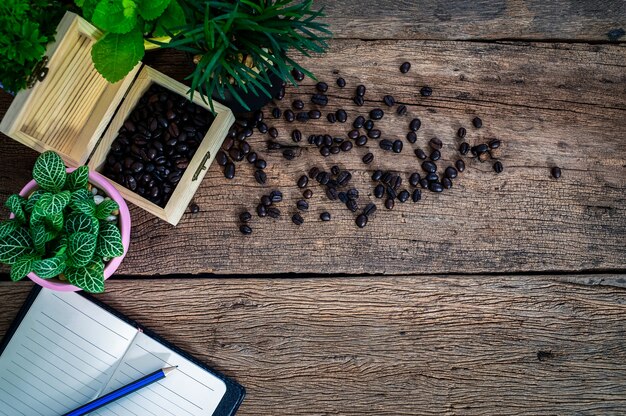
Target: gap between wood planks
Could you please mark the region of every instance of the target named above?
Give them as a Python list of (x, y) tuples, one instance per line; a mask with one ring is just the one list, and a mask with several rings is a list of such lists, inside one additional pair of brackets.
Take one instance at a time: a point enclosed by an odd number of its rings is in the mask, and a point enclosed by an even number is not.
[(355, 40), (365, 42), (392, 41), (405, 41), (409, 40), (439, 42), (453, 42), (476, 43), (501, 44), (509, 44), (513, 43), (518, 45), (529, 44), (577, 44), (600, 45), (608, 45), (621, 46), (626, 44), (626, 36), (614, 41), (610, 40), (595, 40), (573, 39), (562, 38), (554, 39), (539, 39), (517, 38), (512, 38), (506, 37), (494, 39), (484, 38), (474, 38), (470, 39), (458, 38), (443, 39), (439, 38), (405, 38), (399, 37), (370, 39), (358, 37), (343, 37), (337, 38), (334, 40)]

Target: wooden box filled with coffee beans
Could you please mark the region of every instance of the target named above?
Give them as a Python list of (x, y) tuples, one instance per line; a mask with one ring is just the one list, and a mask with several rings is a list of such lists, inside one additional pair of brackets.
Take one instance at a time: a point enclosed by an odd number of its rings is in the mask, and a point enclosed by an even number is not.
[(41, 79), (30, 88), (17, 94), (0, 125), (0, 130), (8, 136), (40, 152), (52, 150), (58, 153), (71, 168), (85, 164), (109, 177), (126, 200), (174, 225), (178, 223), (213, 160), (234, 120), (232, 112), (222, 104), (213, 101), (214, 115), (198, 93), (190, 100), (188, 94), (188, 87), (147, 66), (140, 63), (123, 79), (114, 84), (108, 82), (94, 69), (91, 57), (91, 47), (102, 34), (98, 29), (77, 15), (67, 12), (59, 24), (55, 41), (48, 45), (45, 59), (47, 68), (41, 70)]

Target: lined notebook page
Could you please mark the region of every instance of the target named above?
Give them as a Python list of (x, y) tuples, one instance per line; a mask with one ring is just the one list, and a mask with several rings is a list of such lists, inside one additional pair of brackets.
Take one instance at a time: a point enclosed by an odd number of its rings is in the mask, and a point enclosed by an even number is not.
[(136, 329), (77, 294), (51, 291), (42, 289), (0, 358), (0, 416), (58, 416), (88, 402), (101, 395), (136, 334)]
[(213, 414), (226, 391), (226, 386), (224, 382), (193, 363), (142, 333), (138, 333), (117, 370), (113, 375), (104, 393), (108, 393), (161, 368), (178, 365), (178, 369), (172, 372), (165, 378), (153, 384), (92, 413), (92, 415), (103, 416), (205, 416)]

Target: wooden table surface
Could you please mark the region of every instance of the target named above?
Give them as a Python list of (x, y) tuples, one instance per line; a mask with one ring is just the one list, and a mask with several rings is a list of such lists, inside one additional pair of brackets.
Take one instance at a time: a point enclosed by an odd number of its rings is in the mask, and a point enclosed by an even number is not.
[[(389, 213), (381, 205), (365, 229), (356, 228), (353, 214), (325, 197), (317, 184), (304, 224), (298, 228), (289, 220), (301, 192), (294, 182), (314, 165), (328, 170), (335, 163), (352, 171), (362, 205), (373, 199), (370, 175), (377, 168), (406, 172), (421, 171), (409, 143), (400, 155), (386, 154), (371, 142), (376, 161), (369, 167), (360, 162), (366, 148), (323, 159), (314, 147), (306, 146), (292, 162), (266, 150), (266, 136), (255, 133), (248, 141), (269, 160), (267, 186), (254, 183), (251, 166), (239, 164), (236, 179), (226, 180), (216, 163), (211, 167), (195, 197), (200, 213), (187, 213), (175, 228), (132, 206), (133, 225), (130, 252), (100, 298), (244, 384), (248, 392), (241, 415), (618, 414), (626, 412), (625, 319), (626, 249), (626, 50), (626, 3), (620, 0), (517, 1), (323, 1), (335, 37), (326, 56), (300, 59), (302, 64), (331, 85), (327, 110), (347, 109), (350, 123), (329, 125), (324, 118), (301, 125), (269, 120), (280, 132), (278, 140), (285, 143), (296, 126), (307, 136), (314, 133), (346, 134), (355, 116), (381, 104), (382, 95), (391, 94), (410, 111), (404, 118), (389, 110), (379, 125), (386, 138), (403, 137), (413, 116), (423, 120), (416, 145), (423, 148), (434, 135), (444, 140), (442, 167), (458, 158), (456, 129), (466, 127), (470, 144), (497, 137), (504, 143), (497, 155), (505, 171), (495, 175), (490, 163), (466, 159), (468, 168), (443, 195), (426, 192), (421, 202), (399, 204)], [(28, 179), (37, 153), (0, 135), (0, 200), (19, 190)], [(252, 237), (239, 234), (236, 215), (244, 209), (254, 210), (260, 196), (278, 188), (285, 194), (280, 221), (254, 218)], [(0, 333), (6, 331), (31, 285), (2, 282), (0, 286)], [(145, 61), (179, 81), (189, 72), (189, 65), (180, 55), (154, 52)], [(283, 110), (297, 97), (308, 101), (315, 81), (306, 79), (299, 88), (288, 88)], [(367, 85), (366, 106), (356, 108), (351, 99), (357, 84)], [(564, 172), (560, 181), (550, 178), (550, 167), (559, 165)], [(432, 98), (419, 97), (419, 89), (426, 84), (434, 88)], [(0, 94), (0, 116), (7, 110), (12, 98)], [(410, 73), (401, 75), (397, 67), (406, 59), (413, 64)], [(316, 219), (324, 209), (334, 216), (328, 224)], [(470, 125), (473, 117), (481, 117), (485, 126), (478, 131)], [(348, 81), (343, 91), (333, 84), (339, 75)]]

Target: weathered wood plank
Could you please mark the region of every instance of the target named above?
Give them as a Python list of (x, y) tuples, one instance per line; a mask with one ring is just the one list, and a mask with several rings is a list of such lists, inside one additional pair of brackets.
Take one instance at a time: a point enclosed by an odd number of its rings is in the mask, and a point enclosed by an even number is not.
[[(264, 137), (256, 133), (249, 140), (255, 150), (267, 157), (269, 185), (262, 187), (252, 180), (253, 169), (246, 163), (238, 164), (238, 175), (232, 182), (225, 179), (216, 163), (210, 169), (195, 199), (201, 208), (199, 215), (186, 214), (175, 229), (138, 209), (131, 209), (134, 223), (130, 253), (120, 269), (120, 274), (217, 273), (274, 273), (297, 272), (322, 273), (476, 273), (500, 270), (515, 271), (624, 269), (626, 262), (626, 139), (626, 48), (620, 46), (520, 44), (489, 44), (456, 42), (390, 41), (373, 42), (336, 41), (327, 57), (302, 60), (323, 79), (333, 83), (336, 69), (349, 83), (343, 91), (332, 85), (327, 112), (346, 107), (351, 116), (350, 123), (329, 125), (324, 118), (302, 125), (270, 120), (280, 131), (279, 140), (288, 143), (291, 130), (298, 126), (305, 137), (312, 133), (346, 134), (356, 113), (366, 114), (388, 92), (410, 109), (403, 119), (392, 112), (378, 124), (388, 138), (404, 137), (410, 118), (418, 115), (423, 121), (417, 144), (423, 146), (435, 134), (444, 141), (442, 168), (458, 158), (456, 132), (459, 126), (468, 126), (468, 141), (473, 144), (496, 136), (505, 142), (499, 153), (506, 171), (495, 176), (490, 163), (468, 162), (468, 170), (456, 181), (454, 189), (441, 195), (427, 193), (419, 204), (398, 204), (392, 213), (380, 208), (368, 226), (361, 231), (354, 226), (354, 216), (337, 202), (329, 202), (315, 183), (311, 211), (305, 215), (305, 224), (298, 228), (289, 220), (300, 192), (295, 185), (296, 179), (314, 165), (328, 169), (335, 163), (352, 171), (362, 206), (372, 199), (370, 175), (375, 167), (413, 172), (420, 168), (408, 142), (402, 155), (386, 154), (370, 141), (377, 160), (368, 168), (361, 161), (365, 148), (323, 159), (315, 148), (305, 147), (300, 158), (288, 162), (277, 153), (267, 154)], [(0, 142), (4, 163), (0, 164), (0, 196), (17, 191), (27, 178), (36, 154), (3, 137)], [(254, 218), (252, 237), (244, 237), (238, 232), (237, 214), (245, 209), (254, 209), (261, 195), (277, 187), (284, 192), (286, 201), (278, 205), (285, 212), (281, 221)], [(189, 68), (186, 62), (161, 56), (158, 67), (181, 79)], [(307, 100), (313, 85), (309, 79), (300, 89), (290, 88), (282, 106), (283, 110), (296, 96)], [(366, 107), (355, 107), (351, 100), (355, 85), (361, 82), (368, 86)], [(413, 69), (403, 77), (396, 68), (405, 57), (413, 61)], [(549, 168), (555, 164), (563, 168), (564, 175), (558, 182), (549, 178)], [(420, 98), (418, 90), (424, 83), (434, 87), (434, 95), (428, 99)], [(483, 118), (485, 127), (477, 131), (469, 126), (475, 114)], [(333, 222), (321, 223), (316, 219), (325, 208), (333, 214)], [(5, 109), (9, 102), (4, 95), (0, 105)]]
[[(239, 415), (374, 415), (457, 414), (474, 415), (623, 414), (626, 410), (626, 365), (624, 288), (590, 287), (563, 282), (561, 276), (466, 276), (444, 277), (418, 276), (388, 277), (374, 276), (367, 278), (275, 279), (220, 279), (113, 281), (107, 283), (107, 293), (98, 297), (244, 384), (249, 392)], [(27, 284), (0, 283), (0, 334), (5, 331), (31, 286)], [(565, 276), (575, 282), (576, 276)]]
[(472, 1), (456, 0), (447, 1), (435, 0), (395, 0), (381, 1), (317, 0), (315, 5), (324, 6), (327, 19), (336, 38), (381, 39), (428, 39), (432, 40), (495, 39), (602, 41), (609, 41), (609, 31), (626, 27), (626, 3), (620, 0), (577, 0), (555, 1), (529, 0), (476, 0)]

